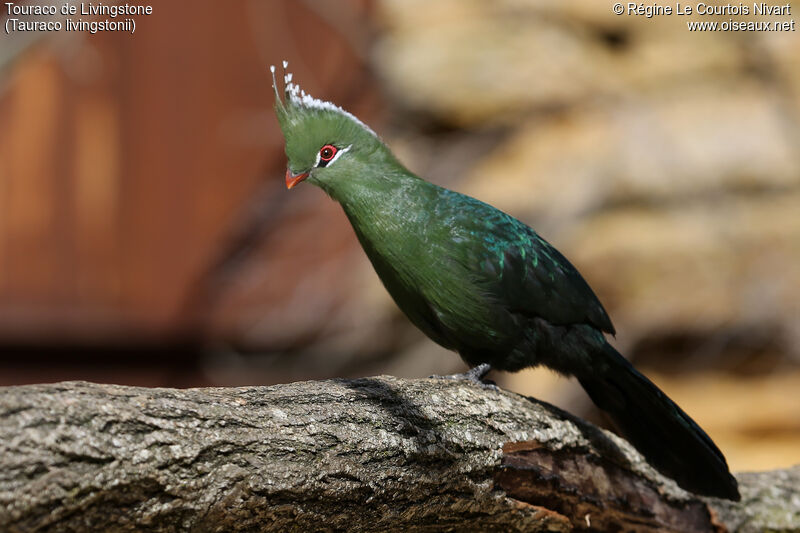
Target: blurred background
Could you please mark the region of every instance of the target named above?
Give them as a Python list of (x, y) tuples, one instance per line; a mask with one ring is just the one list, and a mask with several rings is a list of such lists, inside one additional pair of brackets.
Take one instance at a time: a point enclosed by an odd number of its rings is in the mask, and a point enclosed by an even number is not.
[[(395, 308), (364, 256), (340, 208), (312, 186), (285, 191), (283, 143), (273, 112), (268, 66), (288, 59), (295, 80), (310, 94), (340, 104), (374, 127), (410, 169), (434, 182), (480, 198), (528, 222), (574, 262), (604, 302), (617, 329), (616, 346), (699, 421), (724, 451), (734, 470), (778, 468), (800, 463), (800, 39), (797, 32), (688, 32), (685, 17), (615, 16), (609, 3), (592, 1), (364, 0), (341, 1), (174, 0), (153, 3), (153, 15), (136, 18), (136, 33), (27, 32), (0, 35), (0, 386), (75, 379), (152, 386), (226, 386), (380, 374), (419, 377), (465, 370), (459, 358), (422, 337)], [(578, 385), (541, 369), (493, 376), (501, 384), (603, 423)]]

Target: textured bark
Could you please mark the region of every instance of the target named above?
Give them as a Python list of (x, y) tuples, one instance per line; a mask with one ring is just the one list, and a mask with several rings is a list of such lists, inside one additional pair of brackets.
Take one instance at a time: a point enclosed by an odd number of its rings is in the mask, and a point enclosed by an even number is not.
[(608, 530), (643, 531), (800, 531), (800, 469), (739, 476), (744, 501), (738, 504), (692, 497), (652, 470), (626, 442), (548, 405), (507, 392), (484, 389), (471, 383), (436, 379), (412, 380), (379, 377), (259, 387), (179, 390), (138, 388), (77, 382), (0, 388), (0, 531), (307, 531), (330, 530), (379, 531), (527, 531)]

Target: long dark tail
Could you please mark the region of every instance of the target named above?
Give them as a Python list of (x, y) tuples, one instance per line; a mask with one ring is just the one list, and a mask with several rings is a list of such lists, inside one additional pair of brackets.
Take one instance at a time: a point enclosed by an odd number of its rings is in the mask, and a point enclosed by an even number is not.
[(730, 473), (724, 456), (704, 431), (676, 404), (654, 384), (637, 370), (611, 346), (605, 343), (601, 354), (595, 354), (603, 360), (592, 366), (595, 374), (579, 376), (579, 381), (596, 405), (608, 413), (621, 434), (640, 451), (652, 466), (673, 479), (684, 489), (703, 495), (718, 497), (738, 501), (740, 497), (736, 480)]

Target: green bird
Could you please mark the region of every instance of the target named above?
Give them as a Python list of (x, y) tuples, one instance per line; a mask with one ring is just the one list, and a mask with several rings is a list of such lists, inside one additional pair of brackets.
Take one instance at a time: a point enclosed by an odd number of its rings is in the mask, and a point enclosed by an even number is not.
[(511, 372), (541, 364), (564, 375), (576, 377), (597, 406), (607, 413), (620, 431), (653, 466), (687, 490), (704, 495), (740, 500), (737, 485), (719, 448), (687, 414), (611, 346), (603, 333), (616, 333), (605, 308), (573, 265), (525, 223), (483, 202), (423, 180), (404, 167), (375, 132), (350, 113), (333, 104), (313, 98), (292, 81), (292, 73), (284, 74), (284, 100), (280, 96), (274, 70), (271, 66), (277, 118), (285, 140), (287, 159), (286, 186), (291, 189), (304, 180), (321, 188), (343, 208), (365, 252), (390, 295), (412, 323), (435, 342), (458, 353), (472, 368), (466, 375), (478, 381), (492, 368)]

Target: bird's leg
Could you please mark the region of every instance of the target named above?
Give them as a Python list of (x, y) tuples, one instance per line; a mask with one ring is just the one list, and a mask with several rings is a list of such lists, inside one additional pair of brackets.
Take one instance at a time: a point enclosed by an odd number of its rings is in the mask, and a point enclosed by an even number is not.
[(483, 378), (491, 371), (491, 365), (488, 363), (483, 363), (472, 368), (466, 372), (462, 374), (465, 378), (475, 382), (482, 382)]
[(488, 363), (483, 363), (471, 368), (465, 372), (442, 376), (438, 375), (432, 375), (431, 378), (457, 380), (464, 380), (472, 382), (489, 389), (494, 390), (498, 390), (498, 387), (492, 382), (484, 382), (483, 379), (491, 370), (491, 365)]

